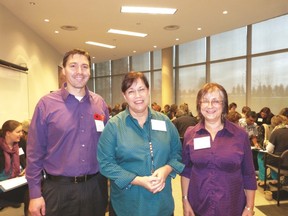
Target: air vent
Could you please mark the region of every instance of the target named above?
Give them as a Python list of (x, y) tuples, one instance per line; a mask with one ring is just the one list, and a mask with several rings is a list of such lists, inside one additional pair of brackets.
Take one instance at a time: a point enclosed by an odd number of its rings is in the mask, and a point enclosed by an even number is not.
[(76, 31), (78, 28), (79, 27), (67, 25), (63, 25), (65, 26), (61, 26), (61, 29), (68, 31)]

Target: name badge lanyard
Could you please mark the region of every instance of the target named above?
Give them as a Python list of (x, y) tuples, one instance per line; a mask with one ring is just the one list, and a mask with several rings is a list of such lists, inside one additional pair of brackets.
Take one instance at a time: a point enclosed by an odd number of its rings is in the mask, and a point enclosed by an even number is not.
[[(149, 148), (151, 160), (151, 166), (152, 166), (151, 170), (151, 174), (153, 174), (155, 170), (154, 159), (153, 147), (152, 143), (151, 134), (151, 120), (150, 122), (148, 132), (148, 138)], [(133, 120), (132, 122), (137, 126)]]
[(151, 167), (151, 174), (153, 174), (155, 170), (154, 159), (153, 147), (152, 143), (151, 134), (151, 122), (149, 125), (149, 138), (148, 136), (149, 144), (149, 148), (151, 160), (152, 169)]

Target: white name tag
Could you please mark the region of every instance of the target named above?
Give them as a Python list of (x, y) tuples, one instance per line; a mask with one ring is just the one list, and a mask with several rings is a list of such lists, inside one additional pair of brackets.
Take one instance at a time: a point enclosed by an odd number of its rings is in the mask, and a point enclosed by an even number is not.
[(210, 137), (211, 136), (205, 136), (207, 137), (195, 138), (194, 141), (194, 150), (204, 149), (207, 148), (211, 148)]
[(166, 122), (161, 120), (159, 120), (151, 119), (152, 130), (165, 131), (167, 131), (166, 124)]
[(22, 148), (20, 146), (19, 151), (19, 156), (24, 155), (24, 152)]
[(97, 132), (103, 132), (104, 128), (104, 122), (100, 120), (95, 120), (95, 123)]
[(263, 122), (263, 118), (258, 118), (258, 122)]

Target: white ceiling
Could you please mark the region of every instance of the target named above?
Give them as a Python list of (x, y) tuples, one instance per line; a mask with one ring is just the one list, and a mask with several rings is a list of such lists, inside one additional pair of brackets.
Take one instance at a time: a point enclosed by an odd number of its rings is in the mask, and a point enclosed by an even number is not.
[[(94, 57), (93, 62), (100, 62), (112, 59), (118, 59), (127, 56), (137, 55), (145, 52), (155, 50), (154, 45), (159, 49), (164, 48), (183, 43), (215, 34), (244, 26), (288, 13), (288, 0), (156, 0), (85, 0), (0, 0), (0, 4), (4, 6), (62, 54), (71, 49), (76, 48), (86, 49)], [(120, 14), (121, 5), (132, 6), (170, 7), (178, 9), (175, 15), (158, 15)], [(149, 34), (144, 38), (135, 37), (106, 33), (110, 28), (139, 32)], [(85, 41), (94, 41), (111, 45), (115, 45), (116, 49), (109, 49), (85, 44)], [(77, 31), (64, 31), (60, 27), (64, 25), (75, 26), (79, 27)], [(164, 26), (177, 25), (181, 28), (177, 30), (171, 31), (163, 30)], [(37, 5), (31, 6), (28, 2), (34, 1)], [(45, 18), (50, 19), (49, 23), (44, 22)], [(229, 12), (225, 15), (221, 14), (225, 10)], [(59, 35), (53, 32), (58, 29)], [(201, 31), (196, 30), (201, 27)], [(179, 37), (179, 41), (175, 40)]]

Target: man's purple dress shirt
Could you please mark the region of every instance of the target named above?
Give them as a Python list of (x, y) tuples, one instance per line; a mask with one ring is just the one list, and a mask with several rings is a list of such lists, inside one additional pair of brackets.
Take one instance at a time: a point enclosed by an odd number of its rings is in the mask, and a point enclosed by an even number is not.
[(34, 113), (29, 130), (27, 149), (27, 162), (26, 177), (28, 181), (30, 193), (30, 198), (36, 198), (41, 196), (41, 182), (42, 176), (41, 171), (44, 170), (51, 175), (72, 176), (79, 176), (87, 174), (94, 174), (99, 172), (99, 166), (97, 160), (97, 145), (101, 132), (97, 132), (95, 121), (95, 114), (104, 116), (104, 124), (108, 121), (109, 117), (107, 106), (101, 96), (89, 91), (87, 87), (85, 96), (79, 101), (72, 95), (67, 92), (63, 85), (61, 89), (51, 93), (41, 98), (36, 107)]

